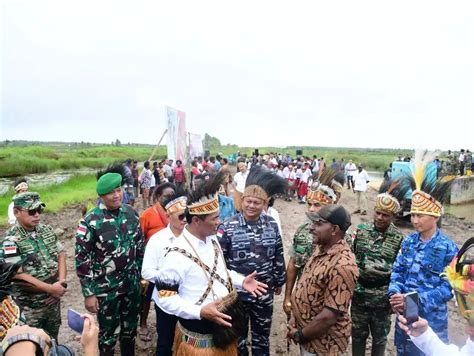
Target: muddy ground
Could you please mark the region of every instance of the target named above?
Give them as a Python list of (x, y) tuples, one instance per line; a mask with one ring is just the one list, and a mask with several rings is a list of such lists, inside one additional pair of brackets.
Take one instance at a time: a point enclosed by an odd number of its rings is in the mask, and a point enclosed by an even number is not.
[[(80, 312), (84, 312), (83, 300), (78, 279), (75, 274), (74, 263), (74, 236), (77, 224), (81, 216), (81, 205), (67, 207), (58, 213), (43, 215), (43, 222), (50, 224), (55, 228), (66, 248), (67, 254), (68, 280), (68, 290), (62, 300), (62, 324), (58, 340), (73, 347), (80, 356), (80, 343), (74, 340), (75, 333), (67, 327), (66, 312), (68, 308), (72, 308)], [(289, 202), (277, 199), (275, 206), (280, 214), (282, 225), (285, 250), (289, 247), (293, 235), (297, 228), (305, 219), (305, 205), (295, 201)], [(280, 354), (299, 355), (297, 348), (292, 345), (287, 353), (286, 330), (286, 317), (282, 309), (283, 295), (275, 297), (272, 332), (271, 337), (271, 355)], [(443, 230), (460, 246), (468, 238), (474, 236), (474, 223), (448, 216), (443, 219)], [(467, 337), (464, 328), (465, 323), (458, 313), (453, 301), (448, 304), (450, 309), (449, 330), (451, 342), (460, 345), (464, 344)], [(138, 341), (138, 355), (154, 355), (154, 346), (156, 338), (155, 325), (155, 317), (152, 306), (148, 321), (149, 328), (155, 336), (154, 340), (146, 344)], [(375, 202), (376, 191), (371, 187), (367, 194), (367, 203), (370, 213), (364, 217), (358, 214), (352, 216), (352, 222), (351, 231), (358, 223), (372, 220), (371, 209)], [(350, 191), (345, 189), (340, 201), (351, 213), (356, 209), (355, 195)], [(395, 355), (393, 344), (393, 323), (386, 354)], [(412, 231), (410, 225), (402, 222), (398, 224), (405, 233)], [(143, 210), (140, 203), (138, 207), (139, 213)], [(4, 233), (3, 229), (0, 233)]]

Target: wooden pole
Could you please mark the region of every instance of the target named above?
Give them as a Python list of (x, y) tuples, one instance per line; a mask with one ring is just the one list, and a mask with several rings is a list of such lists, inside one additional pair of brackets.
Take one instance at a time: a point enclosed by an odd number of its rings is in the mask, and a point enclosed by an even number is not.
[(161, 142), (166, 134), (168, 130), (166, 129), (163, 133), (158, 143), (154, 149), (148, 160), (149, 161), (151, 161), (156, 152), (159, 147), (161, 143)]

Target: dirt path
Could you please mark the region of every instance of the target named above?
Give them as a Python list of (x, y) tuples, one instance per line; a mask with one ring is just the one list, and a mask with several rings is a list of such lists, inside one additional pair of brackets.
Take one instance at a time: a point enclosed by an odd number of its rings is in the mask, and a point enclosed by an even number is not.
[[(83, 300), (78, 279), (75, 274), (74, 261), (74, 236), (77, 224), (81, 216), (81, 206), (69, 206), (57, 214), (45, 214), (42, 221), (53, 226), (64, 244), (67, 252), (68, 282), (68, 290), (62, 301), (62, 324), (59, 337), (60, 342), (71, 346), (80, 354), (80, 344), (74, 340), (75, 334), (67, 327), (66, 312), (69, 307), (81, 312), (85, 311)], [(274, 206), (279, 211), (282, 224), (284, 244), (286, 252), (290, 244), (292, 237), (297, 228), (305, 219), (305, 205), (294, 202), (287, 202), (278, 199)], [(290, 353), (287, 353), (287, 344), (285, 339), (286, 331), (286, 317), (282, 309), (283, 295), (275, 297), (272, 332), (271, 337), (271, 355), (280, 354), (299, 355), (296, 346), (291, 346)], [(443, 219), (443, 231), (455, 241), (459, 246), (468, 238), (474, 236), (474, 224), (449, 216)], [(449, 304), (450, 312), (449, 325), (450, 341), (459, 345), (463, 344), (467, 337), (464, 330), (464, 322), (457, 312), (453, 300)], [(355, 210), (355, 197), (352, 192), (345, 190), (340, 201), (350, 212)], [(138, 343), (138, 355), (154, 355), (154, 349), (155, 339), (146, 345)], [(353, 215), (351, 231), (358, 223), (373, 220), (370, 212), (368, 216)], [(374, 204), (376, 192), (372, 187), (368, 193), (368, 206), (370, 211)], [(155, 334), (155, 317), (152, 306), (148, 320), (149, 328)], [(386, 355), (395, 355), (393, 344), (393, 323)], [(401, 229), (407, 233), (412, 231), (408, 224), (402, 224)], [(143, 211), (139, 205), (139, 212)], [(0, 233), (4, 233), (3, 229)]]

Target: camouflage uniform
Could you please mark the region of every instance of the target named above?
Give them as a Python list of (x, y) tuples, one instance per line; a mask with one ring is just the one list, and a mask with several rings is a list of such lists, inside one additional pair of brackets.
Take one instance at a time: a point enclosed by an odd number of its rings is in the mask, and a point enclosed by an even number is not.
[(297, 269), (297, 280), (301, 276), (302, 272), (307, 261), (311, 256), (313, 252), (313, 236), (310, 230), (311, 223), (308, 221), (303, 224), (299, 227), (295, 233), (293, 240), (293, 244), (290, 249), (289, 256), (293, 258), (295, 262), (295, 266)]
[[(458, 249), (454, 242), (438, 229), (430, 241), (423, 242), (419, 233), (414, 233), (407, 236), (403, 242), (399, 253), (394, 264), (388, 291), (389, 296), (398, 293), (406, 294), (410, 292), (417, 291), (419, 295), (420, 305), (419, 313), (422, 318), (426, 319), (433, 330), (443, 342), (448, 343), (448, 326), (447, 303), (453, 296), (449, 282), (441, 276), (445, 268), (457, 253)], [(398, 354), (422, 355), (420, 351), (414, 346), (409, 337), (396, 324), (395, 339), (395, 344)]]
[(84, 297), (95, 296), (99, 299), (98, 319), (100, 328), (99, 339), (99, 346), (101, 353), (112, 354), (117, 338), (116, 331), (120, 325), (120, 339), (122, 354), (126, 354), (124, 349), (128, 350), (134, 348), (139, 311), (140, 299), (140, 273), (144, 252), (144, 242), (137, 213), (128, 205), (121, 205), (116, 216), (101, 203), (98, 207), (94, 208), (80, 221), (76, 236), (76, 266), (77, 274), (80, 280)]
[(364, 223), (359, 225), (352, 238), (352, 250), (356, 256), (356, 260), (360, 275), (355, 289), (351, 307), (353, 355), (365, 355), (366, 341), (369, 334), (369, 328), (372, 336), (372, 355), (384, 355), (385, 346), (390, 328), (390, 306), (387, 294), (392, 267), (404, 237), (402, 232), (391, 223), (383, 235), (377, 231), (373, 223)]
[[(48, 225), (40, 224), (36, 227), (34, 231), (28, 231), (18, 224), (7, 230), (5, 239), (0, 238), (0, 242), (3, 246), (0, 250), (0, 260), (10, 263), (18, 263), (22, 266), (23, 272), (32, 276), (45, 283), (52, 284), (58, 281), (58, 254), (64, 250), (52, 228)], [(28, 324), (33, 327), (44, 329), (51, 337), (57, 339), (59, 330), (61, 323), (60, 306), (60, 302), (50, 305), (46, 305), (45, 302), (49, 297), (48, 293), (31, 292), (23, 290), (19, 285), (13, 284), (12, 295), (24, 314)]]
[[(242, 213), (238, 213), (223, 224), (218, 229), (217, 234), (228, 268), (244, 275), (257, 271), (257, 280), (268, 285), (268, 293), (256, 299), (247, 292), (240, 292), (239, 295), (247, 312), (246, 319), (250, 318), (252, 338), (252, 355), (269, 355), (269, 338), (273, 309), (273, 289), (282, 287), (286, 279), (286, 273), (282, 242), (276, 221), (263, 213), (256, 222), (247, 222)], [(239, 339), (239, 355), (248, 355), (247, 342), (248, 329)]]

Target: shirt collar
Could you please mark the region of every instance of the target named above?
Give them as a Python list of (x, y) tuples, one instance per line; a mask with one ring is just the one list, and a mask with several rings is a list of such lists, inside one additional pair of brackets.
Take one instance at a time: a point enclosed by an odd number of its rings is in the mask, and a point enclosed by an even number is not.
[(344, 247), (346, 243), (345, 242), (343, 238), (342, 239), (333, 245), (328, 251), (324, 251), (321, 247), (322, 246), (318, 246), (318, 254), (319, 256), (326, 255), (330, 256), (338, 254)]
[(433, 242), (431, 241), (436, 241), (438, 237), (440, 234), (440, 230), (438, 227), (432, 237), (429, 240), (425, 241), (424, 242), (421, 238), (421, 233), (417, 232), (417, 240), (419, 244), (428, 245), (426, 244)]
[(206, 237), (205, 241), (203, 241), (188, 231), (187, 227), (186, 225), (183, 231), (183, 234), (191, 244), (195, 247), (206, 246), (208, 241), (209, 241), (210, 237)]

